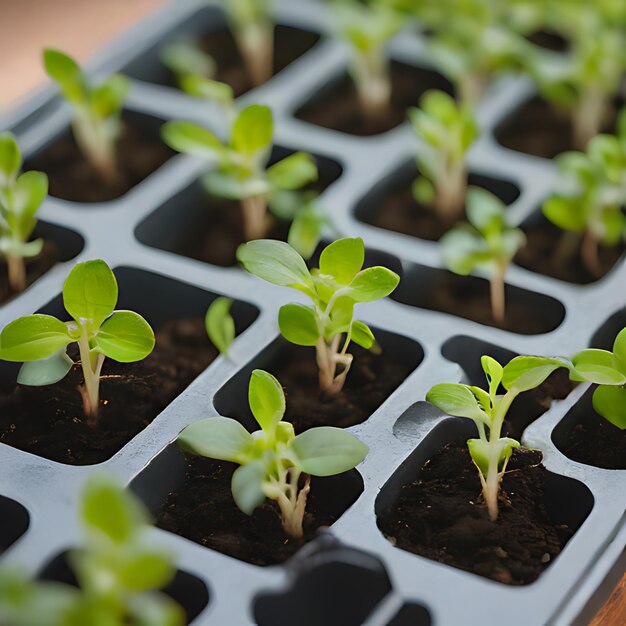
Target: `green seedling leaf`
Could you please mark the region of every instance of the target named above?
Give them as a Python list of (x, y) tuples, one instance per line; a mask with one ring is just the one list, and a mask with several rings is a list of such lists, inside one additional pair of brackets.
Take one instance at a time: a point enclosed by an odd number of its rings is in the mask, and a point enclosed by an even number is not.
[(489, 395), (495, 398), (499, 386), (502, 381), (503, 375), (503, 367), (493, 358), (486, 355), (481, 357), (481, 364), (487, 378), (489, 385)]
[(605, 385), (622, 385), (626, 383), (626, 368), (623, 362), (611, 352), (597, 349), (589, 349), (577, 353), (572, 359), (573, 366), (578, 374), (585, 380), (595, 383)]
[(315, 316), (314, 311), (305, 305), (293, 303), (282, 306), (279, 311), (278, 322), (281, 334), (289, 341), (297, 345), (308, 346), (314, 346), (320, 338), (320, 333)]
[(479, 232), (485, 233), (495, 225), (497, 227), (503, 224), (506, 206), (498, 197), (484, 189), (477, 187), (470, 187), (467, 192), (466, 209), (468, 220)]
[(395, 289), (399, 282), (400, 278), (396, 273), (386, 268), (379, 266), (364, 269), (356, 275), (349, 285), (348, 296), (358, 302), (368, 302), (380, 299), (387, 296)]
[(165, 123), (161, 129), (161, 134), (164, 142), (173, 149), (177, 151), (182, 152), (207, 159), (211, 161), (218, 161), (223, 158), (224, 152), (224, 147), (217, 137), (210, 131), (198, 125), (191, 122), (181, 121), (171, 121)]
[(310, 209), (304, 208), (296, 213), (289, 231), (287, 243), (305, 259), (309, 259), (314, 253), (320, 241), (322, 232), (322, 227), (328, 220), (312, 206)]
[(285, 399), (283, 390), (280, 384), (274, 376), (262, 370), (257, 369), (252, 372), (250, 381), (248, 397), (250, 408), (256, 420), (263, 430), (267, 432), (271, 432), (282, 418), (285, 412)]
[(265, 477), (266, 469), (263, 463), (259, 461), (253, 461), (236, 469), (232, 476), (231, 487), (232, 494), (236, 504), (241, 511), (248, 515), (252, 515), (255, 509), (262, 504), (266, 497), (263, 488), (263, 484)]
[(426, 400), (448, 414), (453, 416), (469, 418), (476, 422), (480, 422), (489, 424), (489, 420), (485, 412), (481, 407), (472, 391), (466, 386), (461, 384), (443, 383), (433, 386), (426, 395)]
[(497, 460), (499, 469), (507, 462), (512, 453), (513, 449), (520, 447), (520, 443), (512, 438), (501, 438), (496, 444), (480, 439), (472, 439), (468, 440), (468, 446), (472, 459), (484, 477), (487, 477), (490, 464), (491, 456), (494, 455)]
[(261, 105), (251, 105), (242, 110), (238, 115), (233, 125), (231, 142), (234, 149), (240, 153), (251, 155), (268, 148), (272, 144), (273, 130), (273, 121), (271, 109), (269, 107)]
[(249, 451), (253, 443), (252, 436), (238, 421), (224, 417), (213, 417), (198, 421), (186, 427), (177, 438), (177, 442), (182, 449), (191, 453), (210, 458), (238, 463), (246, 463), (249, 459)]
[(622, 386), (600, 386), (595, 390), (592, 398), (594, 410), (612, 424), (622, 430), (626, 430), (626, 387)]
[(353, 435), (344, 429), (329, 427), (316, 427), (308, 430), (295, 437), (292, 442), (291, 448), (297, 458), (297, 464), (306, 473), (317, 476), (331, 476), (350, 470), (362, 462), (368, 452), (368, 447)]
[(141, 548), (132, 547), (125, 556), (125, 559), (117, 573), (121, 584), (127, 589), (134, 592), (139, 592), (162, 588), (171, 581), (176, 571), (172, 564), (169, 554)]
[(284, 190), (295, 190), (317, 180), (318, 176), (318, 170), (315, 161), (311, 155), (303, 152), (297, 152), (281, 160), (267, 169), (267, 179), (274, 188)]
[(375, 338), (370, 328), (363, 322), (357, 320), (352, 323), (351, 338), (357, 345), (369, 350), (375, 345)]
[(565, 359), (534, 356), (520, 356), (514, 358), (504, 367), (502, 383), (505, 389), (509, 390), (513, 388), (519, 392), (527, 391), (536, 387), (545, 381), (548, 376), (557, 369), (561, 367), (570, 367), (570, 362)]
[(18, 362), (35, 361), (53, 356), (60, 350), (65, 348), (73, 340), (68, 331), (67, 325), (51, 316), (39, 314), (22, 317), (10, 323), (5, 327), (0, 335), (0, 359), (7, 361)]
[(9, 185), (16, 177), (21, 167), (22, 161), (20, 152), (14, 136), (9, 131), (5, 131), (0, 134), (0, 187)]
[(341, 285), (346, 285), (350, 284), (362, 267), (364, 262), (365, 254), (364, 244), (362, 238), (345, 238), (336, 241), (325, 247), (320, 256), (320, 260), (319, 265), (320, 273), (331, 276)]
[(615, 356), (619, 359), (621, 363), (621, 367), (626, 367), (626, 327), (619, 332), (614, 341), (613, 348), (613, 352)]
[(71, 358), (67, 355), (65, 346), (51, 356), (38, 360), (23, 363), (18, 374), (17, 381), (18, 384), (30, 386), (43, 386), (56, 383), (63, 379), (71, 369), (74, 363)]
[(86, 325), (90, 330), (97, 329), (108, 316), (113, 312), (118, 296), (118, 287), (114, 274), (105, 262), (101, 260), (93, 260), (76, 264), (68, 276), (63, 287), (63, 300), (65, 308), (72, 317), (82, 325)]
[(224, 297), (218, 297), (212, 302), (207, 311), (205, 318), (205, 325), (208, 336), (211, 341), (222, 354), (228, 354), (228, 350), (236, 335), (235, 323), (233, 318), (230, 314), (230, 310), (232, 305), (232, 300)]
[(217, 69), (216, 61), (209, 55), (200, 49), (195, 42), (187, 41), (179, 41), (164, 46), (160, 51), (160, 59), (180, 80), (185, 77), (195, 77), (207, 79), (213, 78)]
[(231, 106), (234, 101), (234, 93), (232, 87), (228, 84), (194, 75), (195, 76), (184, 76), (180, 78), (180, 87), (187, 93), (193, 96), (214, 101), (225, 106)]
[(138, 361), (143, 359), (151, 353), (155, 344), (155, 338), (153, 330), (144, 318), (132, 311), (117, 311), (104, 321), (95, 337), (96, 349), (106, 356), (116, 361), (125, 363)]

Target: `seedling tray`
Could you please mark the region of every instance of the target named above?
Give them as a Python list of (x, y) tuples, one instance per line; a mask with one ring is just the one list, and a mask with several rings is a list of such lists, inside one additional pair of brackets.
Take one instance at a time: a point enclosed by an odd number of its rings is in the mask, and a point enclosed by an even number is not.
[[(626, 320), (626, 263), (622, 260), (602, 279), (586, 285), (573, 285), (513, 266), (507, 277), (507, 299), (528, 307), (535, 319), (534, 330), (503, 330), (470, 320), (462, 307), (455, 315), (429, 309), (428, 285), (454, 280), (442, 266), (435, 243), (370, 226), (360, 218), (368, 194), (411, 164), (416, 146), (407, 122), (383, 134), (360, 138), (296, 120), (294, 113), (345, 72), (348, 50), (330, 37), (330, 19), (324, 6), (310, 0), (278, 1), (278, 23), (319, 34), (319, 42), (266, 84), (240, 97), (240, 103), (264, 102), (274, 109), (277, 145), (305, 150), (340, 164), (342, 174), (324, 190), (320, 203), (342, 235), (362, 236), (371, 255), (404, 274), (394, 298), (360, 307), (362, 320), (393, 338), (390, 346), (412, 346), (407, 355), (398, 348), (399, 358), (412, 360), (413, 372), (365, 422), (349, 429), (370, 446), (370, 454), (358, 469), (364, 488), (351, 507), (328, 529), (283, 565), (264, 567), (251, 565), (156, 528), (153, 537), (176, 552), (180, 573), (171, 592), (188, 606), (194, 624), (341, 624), (447, 626), (462, 624), (584, 624), (598, 608), (624, 564), (626, 491), (626, 470), (607, 470), (573, 462), (554, 443), (560, 424), (571, 422), (589, 395), (588, 385), (580, 385), (531, 424), (522, 435), (525, 445), (542, 449), (549, 476), (549, 512), (579, 527), (562, 552), (533, 584), (513, 588), (394, 548), (377, 527), (377, 519), (407, 477), (448, 440), (462, 440), (472, 433), (467, 424), (443, 415), (422, 400), (434, 383), (470, 380), (477, 384), (475, 369), (480, 353), (506, 358), (516, 354), (571, 354), (590, 345), (607, 348)], [(52, 307), (72, 263), (101, 256), (122, 276), (121, 291), (157, 327), (178, 309), (199, 314), (217, 293), (241, 302), (249, 325), (232, 346), (233, 361), (219, 357), (145, 429), (107, 461), (89, 466), (62, 465), (0, 443), (2, 546), (9, 546), (2, 559), (25, 566), (34, 573), (68, 577), (62, 554), (80, 541), (76, 513), (79, 490), (87, 476), (105, 471), (121, 479), (154, 510), (181, 480), (182, 456), (173, 442), (184, 425), (218, 413), (223, 401), (243, 392), (251, 365), (265, 365), (280, 342), (276, 322), (278, 308), (293, 297), (234, 268), (212, 265), (169, 251), (158, 240), (172, 228), (190, 228), (182, 202), (204, 166), (192, 157), (176, 155), (120, 198), (96, 204), (47, 198), (40, 217), (50, 228), (71, 233), (68, 253), (23, 294), (0, 308), (0, 327), (21, 315)], [(98, 72), (127, 71), (134, 79), (127, 110), (160, 119), (190, 119), (219, 129), (214, 109), (152, 79), (160, 79), (156, 56), (159, 44), (173, 35), (211, 30), (224, 24), (220, 11), (200, 0), (170, 3), (104, 52), (93, 69)], [(534, 219), (556, 176), (554, 162), (504, 149), (494, 140), (494, 129), (535, 93), (526, 79), (504, 78), (493, 84), (477, 110), (483, 133), (469, 154), (469, 170), (475, 175), (511, 183), (520, 193), (507, 210), (517, 224)], [(27, 160), (67, 130), (71, 112), (48, 87), (9, 116)], [(392, 57), (403, 64), (431, 68), (422, 40), (407, 32), (391, 42)], [(180, 210), (177, 221), (161, 209), (172, 201)], [(469, 278), (476, 290), (487, 289), (484, 277)]]

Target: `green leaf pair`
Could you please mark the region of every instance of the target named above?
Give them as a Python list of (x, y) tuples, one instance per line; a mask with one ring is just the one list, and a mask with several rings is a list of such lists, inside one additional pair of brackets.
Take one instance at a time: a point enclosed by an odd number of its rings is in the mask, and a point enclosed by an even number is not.
[[(303, 258), (287, 243), (270, 240), (260, 240), (241, 245), (237, 252), (237, 257), (247, 271), (270, 283), (299, 290), (310, 298), (312, 306), (293, 304), (284, 305), (279, 312), (279, 327), (282, 335), (290, 342), (305, 346), (316, 346), (322, 390), (335, 394), (340, 390), (351, 363), (351, 356), (346, 351), (351, 340), (369, 350), (374, 343), (374, 337), (368, 326), (353, 319), (355, 304), (377, 300), (389, 295), (399, 283), (399, 276), (387, 268), (379, 266), (362, 269), (366, 252), (361, 238), (347, 238), (332, 242), (320, 254), (319, 268), (309, 271)], [(342, 334), (347, 336), (341, 352), (339, 342)]]
[(118, 296), (117, 282), (113, 273), (103, 260), (93, 260), (76, 264), (68, 276), (63, 287), (64, 306), (74, 321), (63, 322), (50, 315), (36, 314), (18, 318), (6, 326), (0, 335), (0, 360), (25, 363), (18, 376), (18, 382), (27, 385), (44, 385), (59, 382), (73, 366), (65, 351), (68, 345), (74, 342), (78, 343), (87, 392), (91, 411), (97, 413), (99, 374), (105, 356), (120, 362), (133, 362), (143, 359), (152, 351), (155, 342), (154, 333), (143, 317), (131, 311), (114, 311)]
[(206, 457), (236, 463), (240, 466), (233, 474), (231, 486), (234, 499), (238, 507), (249, 516), (267, 497), (279, 503), (285, 531), (296, 536), (302, 536), (302, 521), (308, 488), (301, 489), (298, 482), (302, 473), (317, 476), (329, 476), (351, 470), (365, 458), (368, 448), (354, 436), (342, 429), (331, 427), (312, 428), (296, 436), (292, 424), (282, 421), (285, 411), (285, 397), (280, 383), (270, 374), (262, 370), (254, 370), (251, 376), (248, 395), (250, 408), (261, 430), (250, 433), (236, 420), (223, 417), (208, 418), (189, 425), (179, 434), (178, 443), (186, 451)]

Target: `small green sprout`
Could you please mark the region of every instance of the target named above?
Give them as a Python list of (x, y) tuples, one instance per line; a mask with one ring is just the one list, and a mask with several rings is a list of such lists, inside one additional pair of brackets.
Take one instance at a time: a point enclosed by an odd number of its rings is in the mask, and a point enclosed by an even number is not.
[(43, 55), (45, 69), (50, 78), (57, 83), (64, 97), (75, 108), (75, 115), (72, 126), (76, 142), (87, 159), (107, 182), (115, 182), (119, 174), (116, 155), (116, 143), (120, 136), (123, 128), (120, 118), (122, 108), (130, 88), (130, 83), (127, 78), (119, 74), (113, 75), (97, 86), (92, 86), (78, 64), (63, 52), (52, 49), (45, 49)]
[(542, 209), (547, 218), (557, 226), (567, 231), (582, 234), (581, 259), (592, 276), (599, 276), (602, 272), (598, 255), (598, 246), (616, 246), (626, 235), (626, 219), (622, 210), (626, 203), (626, 108), (619, 114), (617, 136), (601, 134), (591, 138), (586, 152), (566, 152), (557, 157), (563, 191), (549, 198), (543, 205)]
[(143, 360), (152, 350), (155, 343), (154, 333), (145, 319), (135, 312), (123, 310), (114, 310), (118, 297), (118, 287), (114, 274), (103, 260), (92, 260), (76, 264), (69, 274), (63, 286), (63, 305), (73, 320), (65, 323), (50, 315), (36, 314), (18, 318), (6, 326), (0, 335), (0, 360), (24, 363), (18, 375), (17, 383), (33, 386), (53, 384), (64, 378), (74, 364), (66, 352), (68, 344), (77, 343), (79, 351), (84, 383), (80, 388), (85, 415), (95, 420), (98, 414), (100, 376), (105, 357), (125, 363)]
[[(271, 108), (260, 105), (251, 105), (239, 112), (233, 124), (230, 139), (226, 142), (220, 141), (213, 133), (191, 122), (175, 121), (166, 123), (162, 130), (164, 141), (177, 151), (200, 156), (217, 167), (205, 176), (204, 183), (210, 193), (225, 198), (240, 200), (244, 218), (244, 233), (246, 241), (263, 238), (269, 228), (268, 209), (279, 218), (295, 217), (300, 206), (307, 203), (307, 197), (297, 190), (318, 179), (318, 171), (313, 156), (303, 152), (297, 152), (267, 167), (272, 145), (274, 125)], [(317, 229), (318, 239), (320, 230), (318, 225)]]
[(447, 221), (452, 222), (462, 218), (467, 188), (467, 172), (464, 156), (479, 135), (479, 127), (470, 108), (466, 105), (458, 105), (451, 96), (441, 91), (431, 90), (421, 98), (420, 107), (409, 109), (409, 117), (416, 135), (424, 144), (424, 150), (417, 153), (417, 165), (422, 174), (413, 184), (413, 194), (418, 202), (432, 205), (440, 216)]
[(390, 294), (399, 283), (399, 276), (389, 269), (379, 266), (362, 269), (364, 261), (364, 244), (361, 238), (346, 238), (331, 243), (321, 253), (318, 269), (309, 270), (301, 256), (286, 243), (272, 240), (260, 240), (241, 245), (237, 252), (237, 257), (247, 271), (270, 283), (295, 289), (305, 294), (311, 301), (312, 306), (293, 303), (280, 307), (278, 322), (281, 333), (291, 343), (304, 346), (315, 346), (321, 393), (333, 396), (341, 391), (353, 360), (348, 348), (351, 341), (369, 350), (375, 345), (374, 335), (366, 324), (354, 319), (354, 306), (358, 303), (378, 300)]
[(186, 623), (183, 608), (159, 590), (173, 579), (176, 569), (168, 552), (145, 542), (145, 535), (149, 527), (147, 513), (140, 502), (110, 479), (95, 475), (87, 481), (80, 501), (80, 517), (86, 536), (82, 547), (69, 551), (69, 562), (78, 586), (48, 581), (33, 581), (18, 569), (7, 569), (0, 572), (0, 624), (8, 626), (75, 626), (81, 625), (122, 626), (181, 626)]
[(35, 215), (48, 192), (48, 178), (43, 172), (31, 171), (19, 174), (23, 160), (13, 134), (4, 131), (0, 136), (0, 252), (7, 260), (9, 284), (14, 291), (23, 291), (26, 286), (26, 273), (24, 259), (39, 255), (43, 246), (43, 239), (28, 241), (37, 223)]
[(214, 103), (220, 107), (229, 123), (233, 122), (236, 115), (234, 94), (232, 86), (214, 79), (217, 68), (214, 59), (207, 53), (202, 50), (193, 41), (177, 41), (166, 46), (161, 50), (160, 55), (162, 61), (174, 74), (180, 88), (188, 94)]
[(592, 400), (595, 411), (616, 427), (622, 430), (626, 430), (626, 327), (620, 331), (615, 340), (612, 351), (596, 349), (587, 349), (576, 354), (572, 359), (573, 369), (570, 377), (575, 380), (585, 380), (599, 385), (594, 391)]
[(476, 267), (485, 268), (489, 271), (491, 309), (494, 320), (499, 324), (503, 324), (505, 319), (505, 277), (508, 266), (517, 252), (524, 244), (526, 239), (522, 230), (509, 224), (504, 203), (491, 193), (481, 188), (470, 187), (467, 197), (467, 217), (470, 224), (465, 224), (448, 231), (439, 242), (443, 260), (450, 270), (460, 275), (469, 275)]
[(341, 37), (350, 45), (351, 59), (350, 70), (357, 92), (364, 117), (368, 120), (374, 120), (387, 113), (391, 103), (392, 88), (389, 56), (385, 49), (387, 43), (404, 25), (406, 18), (403, 14), (395, 10), (387, 0), (329, 0)]
[(314, 427), (296, 436), (292, 424), (281, 420), (285, 412), (285, 397), (280, 383), (269, 373), (257, 369), (252, 372), (249, 387), (249, 404), (255, 419), (261, 428), (251, 434), (236, 420), (224, 417), (215, 417), (201, 420), (186, 427), (179, 436), (178, 443), (186, 451), (202, 456), (236, 463), (241, 466), (233, 473), (231, 487), (235, 503), (248, 516), (268, 498), (278, 503), (284, 530), (289, 536), (297, 539), (303, 537), (303, 522), (311, 476), (330, 476), (346, 472), (362, 462), (369, 448), (347, 430), (333, 427)]
[(205, 321), (205, 325), (209, 339), (222, 355), (228, 356), (229, 348), (235, 337), (235, 323), (233, 318), (230, 313), (230, 309), (232, 305), (232, 300), (224, 297), (217, 297), (211, 304), (206, 312)]
[[(479, 437), (468, 440), (468, 447), (474, 463), (478, 470), (484, 500), (487, 506), (489, 517), (494, 522), (498, 516), (498, 497), (501, 481), (513, 449), (520, 446), (519, 442), (511, 438), (501, 436), (503, 424), (512, 402), (520, 393), (533, 389), (542, 383), (552, 372), (561, 367), (569, 367), (569, 362), (564, 359), (529, 356), (514, 357), (504, 368), (490, 356), (481, 356), (481, 363), (488, 382), (488, 392), (479, 387), (461, 384), (445, 383), (434, 385), (426, 395), (426, 400), (452, 416), (470, 418), (476, 425)], [(506, 392), (502, 394), (497, 393), (501, 384)]]
[(554, 4), (553, 10), (558, 17), (557, 28), (570, 42), (570, 54), (555, 56), (539, 52), (525, 56), (527, 70), (537, 83), (542, 94), (560, 109), (570, 112), (573, 128), (573, 141), (576, 149), (584, 151), (590, 139), (599, 133), (610, 111), (613, 98), (618, 94), (626, 66), (626, 55), (624, 49), (625, 12), (623, 3), (608, 2), (578, 3), (559, 2)]
[(244, 61), (250, 79), (255, 86), (261, 85), (271, 77), (273, 72), (274, 40), (273, 0), (221, 0), (240, 53)]

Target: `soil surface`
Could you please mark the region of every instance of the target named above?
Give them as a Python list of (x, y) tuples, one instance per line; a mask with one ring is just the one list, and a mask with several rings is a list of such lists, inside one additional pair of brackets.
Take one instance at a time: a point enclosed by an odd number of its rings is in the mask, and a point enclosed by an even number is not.
[(179, 488), (171, 493), (156, 517), (157, 526), (227, 555), (258, 565), (271, 565), (283, 562), (293, 555), (305, 543), (314, 537), (318, 528), (328, 526), (338, 519), (362, 491), (362, 483), (358, 488), (354, 472), (333, 477), (321, 478), (313, 477), (304, 519), (304, 537), (298, 540), (288, 537), (282, 527), (278, 507), (268, 499), (249, 516), (240, 511), (233, 500), (230, 481), (237, 464), (186, 455), (187, 464), (184, 482)]
[(472, 462), (466, 445), (449, 444), (424, 464), (413, 482), (404, 485), (392, 508), (377, 520), (379, 527), (396, 546), (434, 560), (510, 585), (524, 585), (533, 582), (559, 553), (574, 531), (565, 525), (555, 526), (550, 522), (543, 503), (546, 470), (541, 464), (541, 452), (523, 449), (514, 451), (503, 480), (499, 501), (499, 518), (495, 523), (490, 521), (480, 495), (480, 484), (476, 469)]
[[(582, 238), (573, 233), (566, 233), (555, 226), (546, 219), (542, 219), (538, 224), (524, 228), (527, 238), (527, 243), (518, 253), (515, 258), (515, 263), (530, 270), (562, 280), (579, 284), (586, 284), (597, 280), (609, 272), (619, 259), (624, 250), (624, 245), (609, 247), (600, 246), (598, 250), (601, 270), (598, 275), (592, 275), (583, 264), (580, 254), (580, 246)], [(571, 241), (572, 250), (565, 250)]]
[(626, 469), (626, 430), (621, 430), (591, 410), (568, 429), (560, 429), (556, 441), (558, 447), (569, 459), (589, 465), (606, 469)]
[[(36, 257), (25, 259), (26, 271), (26, 283), (28, 287), (55, 265), (60, 259), (59, 251), (55, 242), (48, 240), (44, 240), (44, 244), (41, 253)], [(0, 264), (0, 305), (7, 302), (18, 294), (9, 284), (6, 264), (3, 260)]]
[[(542, 98), (535, 97), (523, 105), (516, 111), (496, 130), (496, 137), (499, 143), (507, 148), (536, 156), (550, 159), (563, 152), (576, 149), (573, 143), (573, 131), (569, 116), (565, 113), (558, 112), (552, 105)], [(618, 108), (617, 104), (613, 109), (606, 123), (602, 128), (602, 132), (614, 132)]]
[(451, 86), (447, 80), (435, 72), (394, 62), (391, 63), (392, 101), (388, 112), (373, 119), (367, 119), (363, 114), (352, 79), (346, 74), (340, 79), (324, 88), (297, 112), (296, 116), (304, 121), (335, 130), (357, 135), (367, 136), (385, 132), (404, 122), (407, 118), (407, 109), (412, 106), (416, 106), (422, 94), (430, 89), (441, 89), (451, 93)]
[(336, 397), (325, 398), (320, 395), (318, 377), (318, 369), (313, 348), (286, 344), (280, 353), (280, 360), (272, 364), (270, 371), (281, 383), (285, 390), (287, 410), (285, 420), (293, 423), (296, 433), (315, 426), (330, 425), (344, 428), (364, 422), (409, 375), (414, 370), (389, 350), (383, 350), (381, 354), (377, 355), (354, 344), (348, 349), (355, 357), (343, 389)]
[(528, 41), (540, 47), (557, 52), (566, 52), (569, 48), (569, 41), (557, 33), (545, 30), (541, 30), (527, 36)]
[(85, 465), (99, 463), (107, 460), (143, 429), (217, 356), (217, 351), (208, 340), (202, 318), (169, 321), (156, 334), (156, 346), (151, 355), (139, 363), (122, 364), (106, 358), (100, 387), (101, 407), (98, 424), (93, 426), (85, 419), (77, 386), (82, 383), (81, 365), (75, 365), (66, 378), (54, 385), (39, 387), (17, 386), (14, 377), (4, 377), (0, 382), (0, 441), (17, 448), (59, 462), (74, 465)]
[(124, 129), (117, 144), (118, 170), (118, 177), (114, 184), (106, 182), (92, 165), (88, 162), (79, 149), (70, 131), (66, 132), (48, 146), (28, 160), (24, 169), (40, 170), (48, 174), (50, 195), (61, 199), (78, 202), (99, 202), (113, 200), (124, 194), (144, 179), (176, 153), (162, 142), (157, 130), (150, 131), (133, 121), (133, 116), (123, 115)]
[[(216, 62), (217, 68), (215, 80), (229, 84), (237, 97), (249, 90), (254, 86), (251, 82), (234, 39), (228, 29), (223, 29), (200, 38), (199, 44), (202, 49), (211, 55)], [(319, 39), (319, 35), (311, 32), (287, 26), (277, 25), (274, 32), (274, 53), (273, 74), (275, 75), (314, 46)], [(170, 84), (175, 84), (172, 76)]]

